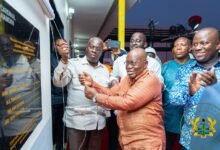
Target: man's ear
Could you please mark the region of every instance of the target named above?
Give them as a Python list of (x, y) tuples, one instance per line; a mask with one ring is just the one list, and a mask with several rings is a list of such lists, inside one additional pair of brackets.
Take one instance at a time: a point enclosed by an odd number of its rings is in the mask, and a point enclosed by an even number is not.
[(146, 64), (144, 65), (145, 67), (144, 66), (145, 69), (149, 67), (146, 66), (148, 66), (148, 62), (147, 59), (144, 63)]
[(220, 50), (220, 41), (219, 41), (216, 48), (218, 50)]
[(144, 47), (145, 48), (147, 48), (148, 45), (147, 42), (145, 42)]
[(86, 47), (85, 50), (85, 55), (88, 51), (88, 47)]
[(192, 46), (190, 46), (189, 49), (189, 53), (192, 52)]

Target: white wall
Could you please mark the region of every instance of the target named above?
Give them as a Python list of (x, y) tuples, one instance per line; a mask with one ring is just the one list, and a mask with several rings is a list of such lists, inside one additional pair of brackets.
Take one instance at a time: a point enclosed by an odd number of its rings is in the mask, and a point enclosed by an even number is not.
[[(52, 150), (52, 134), (51, 111), (51, 88), (50, 64), (50, 43), (49, 30), (50, 32), (49, 25), (49, 20), (44, 14), (39, 4), (38, 0), (5, 0), (26, 19), (38, 29), (40, 33), (40, 47), (41, 69), (41, 74), (42, 108), (42, 119), (28, 139), (24, 145), (23, 144), (22, 150)], [(64, 27), (64, 36), (67, 41), (71, 40), (71, 29), (70, 27), (71, 21), (67, 20), (66, 12), (68, 7), (67, 0), (54, 0), (57, 7), (57, 10), (63, 23)]]
[(72, 41), (72, 35), (71, 24), (71, 20), (68, 20), (67, 18), (68, 6), (69, 8), (67, 0), (54, 0), (56, 7), (57, 10), (64, 26), (64, 38), (68, 41)]
[(42, 10), (37, 0), (5, 0), (25, 18), (39, 30), (40, 34), (40, 48), (41, 68), (41, 77), (42, 99), (42, 108), (43, 114), (41, 122), (39, 123), (31, 135), (21, 149), (26, 150), (51, 150), (52, 148), (52, 139), (51, 118), (51, 90), (50, 67), (50, 60), (49, 27), (49, 21), (42, 11)]

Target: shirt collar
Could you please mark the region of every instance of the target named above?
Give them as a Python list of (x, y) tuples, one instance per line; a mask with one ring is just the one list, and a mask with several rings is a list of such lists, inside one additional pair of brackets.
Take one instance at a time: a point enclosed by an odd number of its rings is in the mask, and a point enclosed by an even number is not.
[[(195, 60), (192, 64), (193, 67), (198, 66), (204, 68), (204, 67)], [(220, 64), (220, 57), (219, 57), (215, 64), (212, 66), (218, 65), (216, 64)]]
[[(86, 56), (85, 55), (82, 59), (82, 64), (86, 65), (90, 65), (90, 63), (88, 61)], [(104, 67), (103, 64), (102, 65), (99, 61), (97, 66), (95, 66), (96, 68), (99, 67)]]

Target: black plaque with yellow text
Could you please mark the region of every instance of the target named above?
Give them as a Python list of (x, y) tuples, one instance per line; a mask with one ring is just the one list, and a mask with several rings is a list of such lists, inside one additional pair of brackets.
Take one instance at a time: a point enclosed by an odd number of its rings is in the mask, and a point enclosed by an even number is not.
[(29, 22), (22, 16), (4, 0), (0, 0), (0, 150), (16, 149), (20, 149), (25, 142), (33, 131), (42, 118), (41, 95), (40, 54), (39, 33), (38, 29)]

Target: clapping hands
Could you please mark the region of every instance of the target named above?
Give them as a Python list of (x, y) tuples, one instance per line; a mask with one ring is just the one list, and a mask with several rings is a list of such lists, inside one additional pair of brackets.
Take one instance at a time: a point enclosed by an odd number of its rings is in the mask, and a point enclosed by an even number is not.
[(198, 73), (194, 72), (190, 75), (189, 88), (189, 92), (191, 96), (195, 94), (202, 86), (204, 87), (212, 85), (216, 83), (217, 81), (216, 74), (215, 76), (215, 71), (214, 67), (209, 71), (205, 71)]

